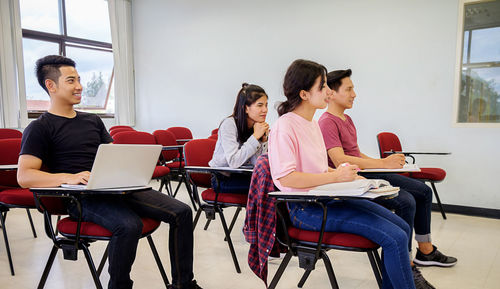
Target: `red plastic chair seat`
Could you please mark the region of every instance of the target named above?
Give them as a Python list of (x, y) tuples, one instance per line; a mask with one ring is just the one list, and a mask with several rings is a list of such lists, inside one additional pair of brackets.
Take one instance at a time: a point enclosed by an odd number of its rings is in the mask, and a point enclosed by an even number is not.
[(155, 170), (154, 170), (152, 178), (157, 178), (162, 177), (170, 173), (170, 169), (168, 167), (162, 166), (156, 166)]
[(446, 177), (446, 173), (447, 172), (442, 169), (438, 168), (421, 168), (421, 172), (412, 172), (410, 176), (411, 178), (420, 179), (425, 179), (435, 181), (442, 181)]
[[(112, 233), (108, 230), (101, 226), (91, 222), (82, 222), (81, 224), (80, 233), (82, 237), (90, 236), (99, 237), (111, 237)], [(58, 222), (57, 225), (59, 232), (64, 235), (76, 235), (77, 226), (78, 222), (74, 220), (69, 217), (66, 217)], [(160, 221), (148, 218), (142, 218), (143, 224), (142, 234), (148, 233), (156, 229), (160, 225)]]
[[(329, 232), (325, 232), (323, 236), (323, 243), (328, 245), (332, 245), (348, 247), (360, 248), (367, 249), (377, 248), (380, 246), (370, 240), (358, 235), (347, 233)], [(288, 230), (289, 235), (293, 238), (301, 241), (312, 242), (317, 242), (319, 238), (319, 231), (311, 231), (299, 229), (295, 227), (289, 227)]]
[(164, 163), (166, 164), (164, 165), (172, 169), (178, 169), (179, 167), (179, 163), (181, 167), (181, 168), (185, 166), (185, 162), (184, 161), (180, 162), (177, 161), (177, 162)]
[(0, 201), (1, 203), (17, 205), (18, 206), (24, 206), (35, 207), (35, 203), (33, 193), (28, 189), (15, 188), (13, 189), (8, 189), (0, 191)]
[[(246, 206), (247, 202), (248, 196), (247, 194), (240, 194), (224, 193), (220, 193), (218, 196), (217, 202), (224, 203), (236, 204)], [(201, 195), (202, 195), (202, 199), (206, 202), (214, 202), (216, 194), (214, 190), (210, 188), (203, 191)]]

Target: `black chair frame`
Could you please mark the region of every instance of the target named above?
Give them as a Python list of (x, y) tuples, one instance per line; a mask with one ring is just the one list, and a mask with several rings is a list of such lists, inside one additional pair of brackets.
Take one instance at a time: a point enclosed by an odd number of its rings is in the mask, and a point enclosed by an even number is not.
[[(276, 197), (275, 205), (277, 216), (276, 237), (280, 243), (288, 247), (288, 251), (280, 265), (271, 282), (268, 289), (274, 289), (285, 270), (292, 256), (297, 256), (299, 260), (299, 267), (304, 269), (305, 271), (297, 286), (301, 289), (312, 271), (315, 267), (316, 262), (321, 258), (324, 262), (331, 286), (334, 289), (339, 288), (334, 272), (333, 267), (329, 258), (327, 252), (332, 249), (348, 251), (366, 252), (379, 287), (382, 288), (382, 279), (381, 268), (382, 264), (378, 253), (377, 248), (370, 249), (333, 245), (322, 243), (325, 230), (327, 215), (327, 207), (320, 199), (314, 198), (309, 199), (289, 197)], [(321, 228), (317, 242), (310, 242), (298, 240), (291, 238), (287, 229), (292, 226), (287, 204), (290, 203), (306, 203), (317, 205), (322, 208), (323, 214)]]
[[(193, 230), (195, 229), (198, 221), (202, 212), (204, 212), (207, 219), (204, 229), (206, 231), (210, 223), (210, 222), (216, 218), (216, 214), (219, 214), (225, 235), (224, 241), (228, 242), (228, 245), (237, 273), (241, 273), (241, 271), (230, 235), (235, 223), (242, 208), (247, 207), (240, 204), (226, 203), (222, 203), (218, 201), (219, 195), (219, 181), (214, 189), (216, 195), (214, 201), (205, 201), (202, 204), (199, 197), (198, 189), (196, 185), (190, 178), (188, 172), (187, 175), (188, 181), (193, 185), (192, 189), (194, 197), (199, 207), (196, 213), (193, 223)], [(234, 214), (229, 227), (228, 228), (227, 223), (225, 217), (223, 213), (223, 209), (229, 207), (236, 207), (236, 210)], [(217, 176), (217, 171), (212, 173)]]
[[(446, 214), (444, 208), (442, 204), (436, 188), (435, 183), (438, 183), (442, 181), (438, 181), (427, 179), (422, 179), (420, 178), (415, 180), (417, 180), (424, 182), (429, 182), (431, 185), (431, 187), (435, 197), (442, 216), (445, 220), (447, 219)], [(397, 152), (392, 151), (388, 152), (383, 152), (386, 154), (391, 154), (400, 153), (404, 155), (406, 157), (408, 157), (412, 159), (412, 164), (415, 164), (415, 157), (411, 154), (413, 153), (403, 152)], [(437, 154), (435, 153), (428, 153), (431, 154)], [(410, 171), (410, 178), (411, 176), (412, 175)], [(423, 154), (427, 154), (425, 153), (420, 153)]]
[[(61, 249), (63, 252), (64, 259), (69, 260), (76, 261), (78, 257), (78, 250), (82, 250), (84, 254), (94, 282), (97, 289), (103, 288), (99, 278), (108, 257), (108, 244), (102, 257), (97, 271), (89, 249), (90, 244), (99, 240), (109, 241), (110, 237), (100, 236), (82, 236), (80, 232), (82, 220), (82, 210), (79, 195), (67, 194), (46, 194), (33, 192), (37, 209), (44, 215), (44, 225), (46, 234), (53, 242), (53, 246), (37, 288), (40, 289), (44, 288), (47, 279), (58, 250)], [(43, 203), (42, 199), (48, 199), (51, 198), (59, 198), (67, 202), (75, 202), (78, 210), (77, 229), (75, 234), (65, 234), (61, 232), (57, 232), (52, 223), (52, 216)], [(169, 286), (169, 282), (157, 250), (151, 235), (157, 229), (154, 229), (146, 234), (142, 234), (141, 238), (146, 237), (149, 244), (158, 267), (166, 288)], [(61, 215), (58, 215), (58, 221), (59, 219)]]
[(5, 203), (0, 203), (0, 220), (4, 238), (5, 246), (8, 258), (11, 274), (13, 277), (15, 274), (12, 257), (6, 229), (6, 220), (8, 211), (12, 208), (25, 208), (27, 213), (34, 239), (38, 237), (37, 236), (36, 231), (33, 222), (30, 211), (33, 207), (31, 206), (13, 205)]

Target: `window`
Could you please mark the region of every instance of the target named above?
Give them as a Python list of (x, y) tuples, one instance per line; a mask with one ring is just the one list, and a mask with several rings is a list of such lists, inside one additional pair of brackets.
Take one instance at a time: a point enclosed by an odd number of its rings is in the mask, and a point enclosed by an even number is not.
[(76, 62), (76, 67), (80, 75), (83, 88), (82, 101), (76, 108), (80, 110), (97, 113), (110, 117), (114, 116), (113, 61), (109, 16), (108, 12), (107, 1), (103, 0), (20, 0), (21, 19), (26, 87), (27, 108), (29, 117), (35, 117), (49, 107), (49, 96), (38, 84), (34, 72), (36, 60), (50, 54), (57, 54), (67, 56)]
[(500, 123), (500, 5), (500, 1), (465, 3), (463, 7), (463, 41), (461, 47), (461, 67), (459, 89), (457, 119), (457, 123)]

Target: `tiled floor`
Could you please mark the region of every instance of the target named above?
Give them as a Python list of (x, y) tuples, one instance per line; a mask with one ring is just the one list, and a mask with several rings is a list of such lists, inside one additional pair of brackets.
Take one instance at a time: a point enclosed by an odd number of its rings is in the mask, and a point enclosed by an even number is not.
[[(500, 267), (497, 262), (500, 258), (500, 220), (464, 216), (448, 214), (448, 220), (444, 221), (438, 213), (433, 213), (433, 238), (441, 251), (457, 257), (460, 261), (454, 268), (423, 268), (422, 272), (427, 279), (439, 289), (475, 288), (496, 289), (500, 288)], [(218, 219), (212, 223), (207, 231), (203, 231), (204, 216), (195, 231), (195, 277), (204, 289), (252, 289), (265, 288), (264, 284), (252, 273), (247, 264), (248, 244), (245, 243), (241, 230), (245, 214), (241, 214), (232, 236), (242, 271), (241, 275), (236, 273), (226, 244), (223, 240), (223, 232)], [(41, 214), (33, 210), (38, 236), (35, 240), (31, 234), (25, 211), (18, 209), (8, 212), (7, 227), (16, 273), (15, 277), (10, 275), (4, 242), (0, 239), (0, 288), (30, 289), (36, 288), (51, 248), (51, 242), (44, 234)], [(366, 254), (347, 252), (332, 251), (328, 254), (332, 261), (339, 284), (341, 288), (377, 288)], [(54, 264), (45, 288), (56, 289), (68, 289), (95, 288), (82, 253), (76, 262), (63, 260), (60, 252)], [(161, 278), (146, 240), (141, 240), (132, 273), (135, 288), (164, 288)], [(279, 283), (277, 288), (295, 288), (303, 271), (299, 269), (297, 259), (293, 258)], [(163, 224), (153, 236), (164, 264), (170, 277), (170, 267), (167, 247), (168, 225)], [(323, 264), (319, 262), (303, 288), (330, 288)], [(104, 249), (106, 242), (97, 242), (90, 247), (96, 263)], [(281, 260), (272, 260), (269, 266), (269, 281), (272, 277)], [(187, 202), (186, 191), (181, 191), (179, 198)], [(107, 272), (101, 278), (104, 285), (107, 281)], [(228, 209), (226, 213), (229, 217), (234, 210)]]

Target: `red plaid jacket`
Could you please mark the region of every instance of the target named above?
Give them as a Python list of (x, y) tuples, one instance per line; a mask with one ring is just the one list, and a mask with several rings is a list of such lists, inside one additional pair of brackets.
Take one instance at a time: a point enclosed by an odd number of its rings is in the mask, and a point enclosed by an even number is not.
[(268, 263), (268, 257), (275, 241), (276, 219), (274, 199), (268, 197), (267, 193), (276, 190), (273, 183), (270, 172), (269, 162), (267, 154), (263, 154), (257, 159), (252, 176), (247, 205), (245, 224), (243, 230), (246, 241), (251, 243), (248, 256), (248, 264), (254, 273), (267, 284)]

